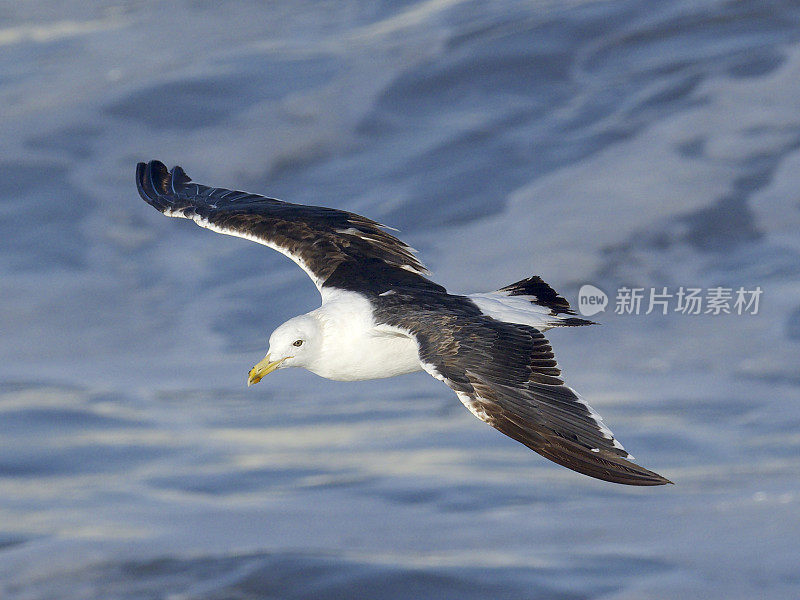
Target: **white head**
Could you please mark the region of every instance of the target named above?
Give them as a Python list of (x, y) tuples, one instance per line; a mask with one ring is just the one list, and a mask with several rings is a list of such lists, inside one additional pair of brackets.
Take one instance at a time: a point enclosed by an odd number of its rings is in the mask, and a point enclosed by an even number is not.
[(320, 324), (316, 318), (308, 313), (288, 320), (273, 331), (269, 339), (269, 349), (266, 357), (252, 368), (249, 374), (248, 385), (256, 384), (266, 375), (279, 368), (290, 367), (307, 367), (317, 357), (320, 350), (322, 334)]

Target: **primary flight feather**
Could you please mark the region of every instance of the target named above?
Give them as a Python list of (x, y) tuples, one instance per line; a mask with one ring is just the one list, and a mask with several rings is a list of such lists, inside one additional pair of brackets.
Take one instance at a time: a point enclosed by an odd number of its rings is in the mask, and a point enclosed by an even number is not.
[(663, 485), (669, 480), (634, 463), (597, 413), (573, 390), (564, 384), (550, 345), (542, 332), (553, 327), (588, 325), (592, 322), (577, 318), (567, 302), (538, 277), (531, 277), (493, 292), (468, 296), (452, 294), (426, 277), (427, 272), (410, 247), (386, 231), (385, 227), (361, 215), (333, 209), (293, 204), (257, 195), (196, 184), (177, 166), (170, 171), (159, 161), (137, 164), (136, 181), (141, 198), (167, 216), (191, 219), (204, 228), (258, 242), (285, 254), (303, 268), (321, 293), (321, 307), (283, 323), (270, 335), (268, 354), (249, 372), (248, 385), (253, 385), (275, 369), (296, 366), (335, 380), (361, 380), (386, 377), (423, 370), (447, 384), (475, 416), (552, 461), (595, 478), (628, 485)]

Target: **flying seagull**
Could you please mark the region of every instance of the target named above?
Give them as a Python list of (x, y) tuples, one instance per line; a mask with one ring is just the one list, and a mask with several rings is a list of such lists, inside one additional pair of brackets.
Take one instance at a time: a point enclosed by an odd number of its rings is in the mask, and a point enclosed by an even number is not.
[(325, 378), (337, 380), (362, 380), (388, 377), (423, 370), (449, 386), (476, 417), (552, 461), (585, 475), (616, 483), (643, 486), (672, 483), (665, 478), (636, 464), (599, 416), (574, 390), (564, 384), (550, 345), (542, 332), (550, 328), (588, 325), (592, 322), (575, 317), (567, 301), (536, 275), (492, 292), (465, 296), (452, 294), (426, 277), (428, 273), (409, 246), (387, 232), (388, 228), (357, 214), (328, 208), (292, 204), (254, 194), (196, 184), (177, 166), (170, 171), (159, 161), (137, 164), (136, 181), (140, 197), (166, 216), (190, 219), (202, 227), (261, 243), (288, 256), (307, 273), (322, 295), (321, 307), (286, 321), (271, 334), (267, 356), (249, 371), (248, 386), (279, 368), (302, 367)]

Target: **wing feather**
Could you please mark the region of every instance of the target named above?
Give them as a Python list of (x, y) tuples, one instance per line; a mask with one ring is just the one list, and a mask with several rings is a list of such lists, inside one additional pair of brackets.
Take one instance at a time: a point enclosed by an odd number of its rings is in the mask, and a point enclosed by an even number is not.
[(465, 406), (476, 416), (508, 436), (556, 463), (592, 477), (622, 484), (644, 486), (670, 483), (667, 479), (632, 462), (631, 458), (600, 417), (574, 390), (564, 384), (549, 342), (542, 333), (533, 327), (499, 321), (483, 315), (468, 298), (444, 294), (410, 297), (396, 294), (380, 300), (378, 315), (384, 322), (407, 330), (417, 339), (421, 361), (426, 371), (452, 388)]
[(191, 181), (182, 168), (176, 166), (170, 171), (159, 161), (137, 164), (136, 181), (138, 191), (143, 199), (166, 216), (188, 218), (201, 226), (218, 232), (255, 241), (285, 254), (303, 268), (320, 290), (330, 276), (345, 263), (366, 264), (373, 272), (382, 267), (387, 273), (399, 270), (420, 276), (428, 271), (414, 256), (414, 250), (386, 231), (379, 223), (354, 213), (321, 207), (293, 204), (255, 194), (201, 185)]

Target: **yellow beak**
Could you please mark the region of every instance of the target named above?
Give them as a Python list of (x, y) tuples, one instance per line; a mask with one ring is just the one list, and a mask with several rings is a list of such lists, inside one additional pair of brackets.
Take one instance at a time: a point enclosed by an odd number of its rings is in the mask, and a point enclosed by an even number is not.
[(283, 358), (276, 361), (270, 361), (270, 356), (268, 353), (265, 358), (258, 363), (250, 370), (248, 378), (248, 387), (259, 382), (265, 376), (277, 369), (283, 361), (287, 360), (288, 357)]

